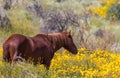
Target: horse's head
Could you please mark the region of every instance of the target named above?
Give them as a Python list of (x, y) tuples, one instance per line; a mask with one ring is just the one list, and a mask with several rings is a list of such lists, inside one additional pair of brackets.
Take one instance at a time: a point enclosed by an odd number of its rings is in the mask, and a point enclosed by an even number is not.
[(78, 51), (77, 48), (74, 43), (71, 35), (71, 32), (64, 32), (65, 36), (65, 40), (66, 38), (65, 43), (63, 47), (73, 54), (77, 54)]

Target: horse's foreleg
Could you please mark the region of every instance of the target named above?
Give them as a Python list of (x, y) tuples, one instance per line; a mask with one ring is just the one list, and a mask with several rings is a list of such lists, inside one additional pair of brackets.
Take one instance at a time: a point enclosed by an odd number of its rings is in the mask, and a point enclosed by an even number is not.
[(46, 62), (45, 62), (44, 66), (45, 66), (47, 70), (49, 70), (50, 64), (52, 62), (48, 61)]
[(46, 69), (49, 70), (50, 65), (45, 65)]

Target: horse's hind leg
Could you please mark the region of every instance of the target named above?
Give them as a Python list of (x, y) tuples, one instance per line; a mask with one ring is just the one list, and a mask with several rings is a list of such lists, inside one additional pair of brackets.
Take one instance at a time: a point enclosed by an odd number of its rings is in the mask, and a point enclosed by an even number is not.
[(10, 62), (10, 58), (9, 47), (8, 45), (3, 45), (3, 61), (5, 61)]
[(14, 53), (16, 54), (14, 54), (12, 59), (11, 66), (13, 66), (15, 61), (16, 61), (17, 57), (17, 52)]
[(16, 61), (18, 53), (17, 48), (13, 47), (11, 47), (10, 50), (11, 63), (11, 66), (13, 66), (15, 61)]

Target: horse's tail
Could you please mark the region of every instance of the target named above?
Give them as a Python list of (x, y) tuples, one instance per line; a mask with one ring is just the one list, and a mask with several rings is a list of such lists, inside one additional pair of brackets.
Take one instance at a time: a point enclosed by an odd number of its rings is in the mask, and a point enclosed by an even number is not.
[(17, 50), (19, 49), (17, 49), (18, 47), (11, 43), (9, 44), (4, 44), (3, 47), (3, 61), (8, 62), (10, 62), (13, 67), (14, 61), (20, 60), (23, 59), (17, 56), (18, 52)]
[(3, 43), (3, 60), (9, 62), (10, 60), (10, 54), (9, 49), (9, 45), (4, 45)]

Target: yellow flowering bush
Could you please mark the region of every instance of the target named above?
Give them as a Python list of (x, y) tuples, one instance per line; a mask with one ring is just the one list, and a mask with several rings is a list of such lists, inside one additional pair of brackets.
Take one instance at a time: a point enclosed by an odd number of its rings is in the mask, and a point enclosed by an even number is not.
[[(120, 73), (120, 55), (113, 54), (107, 51), (101, 50), (97, 50), (92, 52), (83, 48), (79, 49), (79, 51), (77, 55), (72, 55), (64, 51), (62, 54), (57, 53), (56, 52), (55, 57), (52, 61), (51, 67), (50, 70), (54, 70), (59, 67), (60, 68), (56, 70), (56, 72), (58, 76), (59, 78), (59, 76), (63, 76), (74, 77), (74, 76), (81, 77), (93, 78), (94, 77), (118, 77)], [(58, 65), (57, 67), (55, 66)]]
[[(110, 6), (116, 2), (116, 0), (98, 0), (99, 2), (100, 4), (101, 2), (101, 6), (95, 7), (90, 7), (90, 11), (91, 9), (93, 13), (98, 15), (104, 18), (107, 16), (107, 12)], [(88, 6), (88, 8), (89, 8), (89, 7)]]
[(2, 52), (3, 52), (1, 47), (0, 50), (0, 56), (2, 56)]
[[(27, 64), (28, 65), (22, 64), (23, 65), (16, 64), (16, 65), (12, 70), (11, 76), (13, 77), (20, 76), (21, 72), (29, 71), (28, 72), (30, 74), (25, 74), (23, 73), (23, 78), (26, 77), (36, 78), (38, 77), (55, 78), (82, 78), (80, 77), (89, 78), (98, 77), (103, 78), (107, 78), (105, 77), (112, 78), (116, 78), (120, 77), (120, 55), (118, 54), (111, 53), (108, 51), (100, 50), (96, 50), (94, 51), (88, 50), (84, 48), (79, 48), (78, 50), (78, 54), (76, 55), (74, 55), (65, 50), (62, 53), (56, 52), (53, 59), (49, 70), (47, 74), (46, 73), (45, 69), (43, 65), (33, 66), (35, 65)], [(5, 68), (4, 72), (5, 73), (9, 71), (10, 67), (8, 66), (4, 67), (5, 62), (3, 65), (1, 61), (0, 64), (2, 64), (2, 66), (0, 66), (1, 69)], [(2, 49), (0, 49), (0, 53), (2, 54)], [(3, 76), (3, 77), (7, 77), (6, 76), (5, 74), (1, 76)], [(0, 70), (0, 72), (1, 74), (3, 70)], [(34, 70), (34, 74), (33, 72)], [(10, 73), (6, 73), (8, 74)], [(18, 77), (20, 78), (22, 77)], [(7, 67), (7, 70), (6, 68)]]

